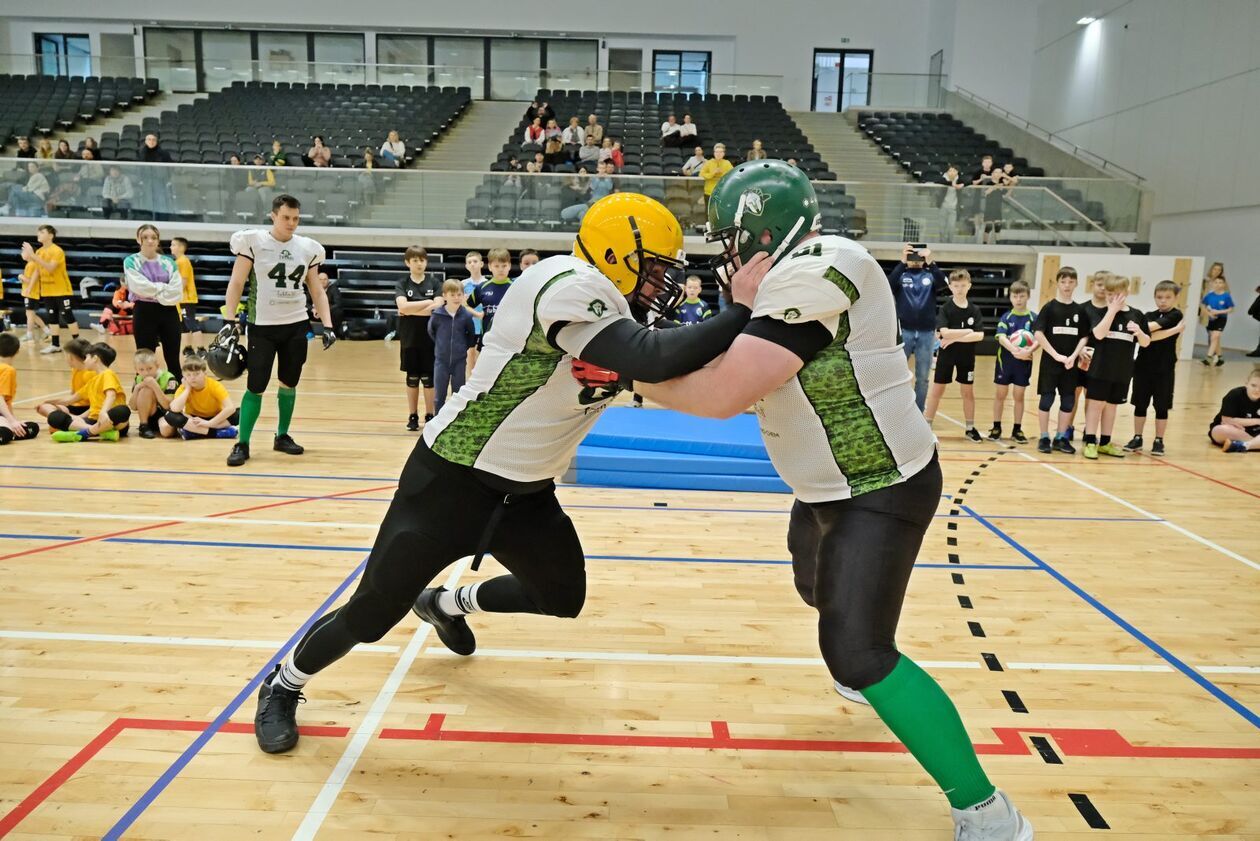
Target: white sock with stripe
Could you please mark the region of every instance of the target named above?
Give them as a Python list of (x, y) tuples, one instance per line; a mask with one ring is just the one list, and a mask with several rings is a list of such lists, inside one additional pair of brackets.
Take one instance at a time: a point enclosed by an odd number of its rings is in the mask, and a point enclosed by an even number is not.
[(477, 601), (477, 592), (482, 582), (478, 582), (471, 585), (462, 586), (453, 591), (445, 590), (438, 595), (437, 608), (449, 616), (459, 616), (479, 612), (480, 608)]

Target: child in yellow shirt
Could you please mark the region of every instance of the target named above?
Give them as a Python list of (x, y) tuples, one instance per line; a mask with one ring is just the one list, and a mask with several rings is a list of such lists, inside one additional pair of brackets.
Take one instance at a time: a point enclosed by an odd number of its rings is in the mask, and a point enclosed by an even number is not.
[(36, 410), (40, 416), (47, 418), (53, 411), (61, 411), (71, 415), (82, 415), (89, 409), (89, 402), (82, 394), (93, 377), (95, 373), (87, 368), (85, 358), (92, 344), (81, 338), (69, 340), (64, 347), (65, 358), (71, 372), (70, 387), (68, 391), (38, 405)]
[[(60, 327), (68, 327), (72, 338), (78, 338), (79, 330), (72, 307), (73, 291), (66, 266), (65, 252), (55, 243), (56, 229), (45, 223), (37, 228), (37, 239), (41, 247), (37, 250), (28, 242), (23, 242), (21, 248), (21, 258), (37, 267), (39, 297), (51, 318), (55, 316)], [(45, 354), (61, 352), (59, 333), (53, 333), (51, 346), (40, 351)]]
[(40, 304), (39, 272), (37, 263), (27, 262), (18, 280), (21, 285), (21, 293), (23, 298), (26, 318), (26, 333), (23, 341), (32, 342), (41, 342), (52, 333), (37, 312)]
[(126, 431), (132, 411), (123, 399), (124, 394), (120, 381), (111, 367), (116, 358), (116, 351), (107, 344), (99, 343), (90, 346), (85, 357), (85, 365), (96, 374), (80, 394), (88, 400), (89, 408), (83, 415), (73, 416), (66, 412), (54, 411), (48, 417), (49, 426), (59, 431), (52, 433), (53, 440), (62, 443), (74, 443), (98, 436), (103, 441), (117, 441)]
[(184, 440), (214, 438), (236, 438), (238, 433), (239, 412), (224, 386), (219, 381), (208, 375), (208, 366), (204, 359), (190, 355), (182, 360), (183, 383), (178, 388), (167, 412), (159, 419), (158, 427), (161, 437), (172, 438), (178, 433)]
[(184, 355), (195, 354), (198, 349), (203, 352), (206, 346), (204, 335), (196, 316), (199, 299), (196, 288), (193, 266), (187, 255), (188, 241), (182, 237), (173, 237), (170, 242), (170, 250), (183, 281), (183, 296), (180, 303), (183, 326), (189, 337), (189, 345), (184, 348)]
[(13, 413), (13, 404), (17, 389), (16, 369), (10, 363), (20, 349), (21, 343), (17, 336), (11, 333), (0, 333), (0, 445), (5, 445), (14, 440), (33, 438), (38, 434), (39, 429), (38, 424), (19, 421)]

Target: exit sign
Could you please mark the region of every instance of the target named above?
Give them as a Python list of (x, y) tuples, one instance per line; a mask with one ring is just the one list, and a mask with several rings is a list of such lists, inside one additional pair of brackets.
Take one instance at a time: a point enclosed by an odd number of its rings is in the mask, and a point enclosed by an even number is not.
[(840, 39), (840, 43), (845, 44), (850, 43), (851, 38), (843, 37)]

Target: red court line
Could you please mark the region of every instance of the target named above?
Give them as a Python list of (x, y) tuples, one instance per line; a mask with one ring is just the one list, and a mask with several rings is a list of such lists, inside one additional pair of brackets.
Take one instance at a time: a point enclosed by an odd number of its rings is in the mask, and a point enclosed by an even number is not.
[[(430, 714), (424, 728), (383, 728), (378, 738), (400, 740), (628, 747), (653, 747), (707, 749), (730, 749), (805, 752), (906, 753), (906, 748), (899, 742), (732, 737), (727, 722), (711, 721), (711, 736), (670, 736), (451, 730), (445, 729), (445, 714)], [(1121, 758), (1148, 757), (1202, 759), (1260, 759), (1260, 749), (1215, 747), (1133, 745), (1115, 730), (1063, 728), (992, 728), (998, 743), (981, 743), (973, 745), (979, 755), (1027, 756), (1032, 752), (1023, 735), (1043, 735), (1054, 739), (1064, 756)]]
[(1191, 469), (1171, 461), (1163, 460), (1162, 463), (1181, 471), (1241, 493), (1260, 499), (1260, 493), (1253, 492), (1208, 475), (1203, 474)]
[[(69, 547), (182, 524), (182, 521), (172, 520), (137, 527), (125, 530), (91, 536), (55, 543), (0, 556), (0, 561), (61, 549)], [(397, 485), (386, 485), (316, 496), (285, 500), (205, 515), (208, 518), (216, 518), (303, 503), (326, 500), (390, 489)]]
[[(0, 819), (0, 838), (4, 837), (33, 811), (53, 794), (90, 760), (111, 743), (114, 738), (126, 730), (202, 732), (211, 722), (171, 720), (120, 718), (113, 722), (52, 774), (15, 807)], [(313, 736), (344, 737), (349, 733), (349, 727), (315, 726), (300, 726), (299, 731), (302, 735)], [(253, 734), (253, 723), (227, 723), (220, 732)]]

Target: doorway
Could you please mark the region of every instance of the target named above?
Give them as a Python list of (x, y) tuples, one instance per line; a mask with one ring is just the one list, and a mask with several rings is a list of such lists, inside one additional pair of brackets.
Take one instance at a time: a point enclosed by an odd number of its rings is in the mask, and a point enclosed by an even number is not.
[(851, 107), (862, 107), (870, 104), (872, 83), (873, 50), (823, 49), (816, 48), (814, 52), (811, 103), (811, 111), (836, 113)]

